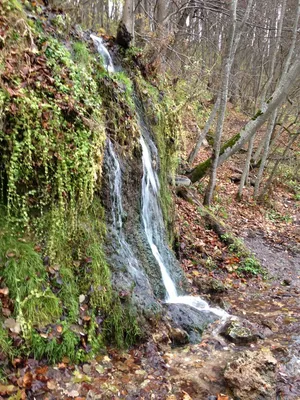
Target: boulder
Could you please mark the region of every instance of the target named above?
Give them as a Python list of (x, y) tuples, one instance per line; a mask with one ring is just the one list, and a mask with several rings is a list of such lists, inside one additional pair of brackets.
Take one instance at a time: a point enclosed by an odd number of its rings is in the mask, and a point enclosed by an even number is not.
[(188, 343), (189, 341), (189, 337), (188, 333), (184, 330), (180, 328), (176, 327), (170, 327), (169, 333), (169, 337), (174, 345), (183, 345)]
[(246, 320), (242, 319), (236, 320), (231, 320), (226, 323), (222, 329), (220, 334), (230, 341), (234, 343), (239, 345), (243, 345), (255, 342), (260, 338), (263, 338), (262, 334), (259, 331), (255, 325)]
[(190, 186), (191, 184), (191, 180), (185, 176), (181, 175), (176, 175), (175, 178), (175, 185), (178, 186)]
[(277, 362), (268, 348), (262, 350), (253, 352), (247, 351), (239, 355), (232, 361), (228, 363), (225, 370), (224, 377), (228, 386), (232, 391), (236, 399), (243, 400), (274, 400), (276, 397), (276, 366)]
[[(167, 304), (168, 313), (167, 314), (171, 323), (172, 327), (179, 330), (173, 332), (178, 332), (177, 340), (179, 335), (183, 340), (185, 335), (181, 333), (183, 332), (188, 334), (188, 341), (191, 343), (198, 343), (201, 341), (201, 337), (202, 333), (207, 326), (211, 323), (221, 318), (211, 312), (207, 311), (199, 311), (196, 309), (184, 304)], [(179, 341), (178, 339), (176, 344), (180, 344)], [(180, 336), (179, 331), (181, 331)]]

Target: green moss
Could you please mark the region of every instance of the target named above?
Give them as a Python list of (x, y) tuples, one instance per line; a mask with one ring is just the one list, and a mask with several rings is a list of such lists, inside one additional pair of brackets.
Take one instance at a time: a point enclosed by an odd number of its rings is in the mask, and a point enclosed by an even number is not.
[(18, 11), (19, 12), (23, 12), (23, 9), (21, 3), (17, 0), (2, 0), (3, 4), (2, 5), (3, 9), (8, 12)]
[(263, 113), (261, 110), (258, 110), (256, 114), (252, 117), (253, 122), (254, 121), (259, 117), (264, 114)]
[(10, 291), (10, 295), (15, 299), (19, 298), (22, 302), (32, 291), (36, 290), (40, 291), (47, 281), (47, 275), (40, 256), (39, 254), (35, 252), (31, 243), (24, 243), (20, 241), (14, 236), (14, 232), (1, 227), (0, 230), (0, 273)]
[[(209, 170), (211, 166), (212, 162), (211, 157), (203, 162), (197, 165), (188, 175), (192, 182), (193, 183), (201, 179), (206, 175)], [(227, 149), (232, 147), (240, 138), (240, 133), (238, 133), (231, 138), (225, 143), (222, 146), (220, 151), (220, 155), (222, 155), (226, 150)]]
[(85, 43), (81, 42), (78, 41), (78, 42), (73, 43), (74, 59), (76, 62), (84, 66), (88, 66), (91, 58), (90, 53)]
[(65, 356), (69, 358), (71, 362), (77, 362), (82, 360), (83, 356), (82, 352), (79, 348), (80, 342), (80, 337), (70, 330), (69, 326), (65, 324), (61, 337), (59, 339), (55, 338), (47, 338), (43, 337), (36, 332), (32, 331), (30, 339), (30, 344), (32, 351), (32, 353), (35, 359), (41, 359), (45, 358), (50, 361), (48, 362), (55, 363), (59, 361)]
[(16, 354), (16, 352), (13, 346), (13, 345), (12, 341), (7, 332), (3, 327), (3, 322), (1, 317), (0, 320), (0, 353), (10, 359), (14, 357)]
[[(7, 202), (9, 215), (17, 222), (27, 227), (30, 213), (38, 211), (40, 214), (49, 209), (54, 202), (56, 223), (63, 223), (65, 213), (76, 203), (73, 212), (86, 208), (90, 205), (101, 170), (101, 158), (105, 137), (105, 132), (97, 83), (85, 70), (74, 64), (68, 51), (64, 48), (54, 39), (48, 39), (44, 51), (48, 58), (47, 62), (50, 76), (54, 74), (53, 83), (57, 95), (53, 97), (53, 87), (38, 84), (33, 87), (25, 89), (20, 97), (8, 99), (4, 107), (6, 111), (6, 132), (0, 132), (0, 148), (4, 157), (4, 169), (7, 175)], [(66, 70), (61, 74), (62, 67)]]
[(191, 180), (193, 183), (203, 178), (206, 174), (211, 166), (212, 162), (211, 158), (210, 158), (196, 166), (188, 176)]
[(38, 327), (43, 327), (49, 324), (57, 321), (61, 314), (60, 305), (58, 298), (48, 289), (43, 292), (39, 291), (33, 291), (21, 302), (20, 306), (22, 314), (26, 321), (29, 321), (30, 325)]
[[(28, 44), (20, 31), (9, 30), (6, 39), (6, 54), (13, 50), (16, 34), (24, 46), (19, 46), (15, 57), (18, 67), (5, 74), (6, 89), (0, 89), (1, 130), (0, 135), (0, 179), (1, 201), (7, 209), (0, 226), (0, 274), (2, 284), (9, 288), (9, 295), (13, 303), (13, 317), (20, 325), (24, 345), (20, 350), (23, 356), (30, 354), (37, 358), (45, 358), (54, 363), (66, 355), (75, 361), (91, 356), (108, 342), (123, 346), (133, 343), (140, 334), (134, 313), (129, 303), (123, 304), (112, 288), (110, 271), (106, 261), (103, 246), (105, 238), (105, 215), (97, 195), (100, 189), (102, 161), (107, 128), (118, 142), (131, 151), (137, 143), (138, 133), (132, 98), (132, 85), (125, 73), (117, 73), (110, 77), (96, 57), (90, 54), (84, 43), (74, 42), (72, 54), (53, 37), (33, 29), (29, 31), (39, 52), (36, 56), (41, 66), (34, 78), (26, 80), (26, 85), (22, 85), (24, 79), (20, 72), (26, 65)], [(0, 333), (0, 344), (5, 342), (9, 353), (11, 345), (8, 332), (3, 327)], [(60, 32), (68, 28), (68, 21), (57, 21)], [(80, 294), (85, 296), (84, 307), (79, 302)], [(57, 331), (56, 326), (61, 326), (64, 331)], [(78, 331), (79, 317), (80, 321), (80, 336)]]

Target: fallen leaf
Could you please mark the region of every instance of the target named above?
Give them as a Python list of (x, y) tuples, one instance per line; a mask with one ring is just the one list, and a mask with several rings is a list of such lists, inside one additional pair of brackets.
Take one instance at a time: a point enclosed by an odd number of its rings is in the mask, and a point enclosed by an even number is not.
[(32, 385), (33, 377), (31, 373), (30, 372), (26, 372), (23, 378), (23, 385), (26, 389), (30, 389)]
[(84, 302), (86, 297), (85, 298), (85, 294), (84, 296), (83, 294), (79, 296), (79, 302), (82, 303)]
[(19, 334), (21, 330), (20, 324), (15, 320), (13, 318), (9, 318), (4, 321), (4, 322), (5, 327), (11, 330), (10, 331), (14, 333)]
[(51, 380), (47, 382), (47, 388), (50, 390), (55, 390), (57, 386), (56, 382), (53, 380)]
[(77, 370), (75, 370), (74, 375), (73, 382), (76, 383), (80, 383), (85, 382), (89, 383), (92, 382), (92, 378), (86, 375), (81, 373)]
[(5, 288), (0, 289), (0, 296), (2, 293), (3, 296), (7, 296), (9, 294), (9, 290), (6, 286)]
[(63, 329), (62, 326), (58, 325), (56, 328), (56, 330), (58, 333), (62, 333)]
[(101, 364), (100, 366), (99, 364), (95, 366), (95, 369), (99, 374), (103, 374), (105, 370), (105, 369)]
[(18, 388), (12, 385), (4, 385), (0, 383), (0, 394), (3, 395), (9, 395), (17, 391), (18, 389)]
[(76, 390), (72, 390), (69, 392), (67, 392), (67, 394), (70, 398), (71, 397), (75, 398), (79, 396), (79, 392)]
[(229, 397), (227, 395), (223, 394), (218, 394), (217, 399), (218, 400), (229, 400)]

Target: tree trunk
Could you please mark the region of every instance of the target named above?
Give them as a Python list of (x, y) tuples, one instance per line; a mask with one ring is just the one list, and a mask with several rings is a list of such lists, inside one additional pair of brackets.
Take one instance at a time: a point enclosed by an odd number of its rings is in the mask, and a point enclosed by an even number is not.
[(207, 121), (203, 130), (199, 135), (196, 142), (195, 146), (189, 155), (187, 161), (190, 166), (194, 161), (200, 149), (202, 144), (205, 139), (208, 132), (216, 116), (219, 106), (219, 102), (220, 104), (219, 98), (218, 98), (214, 105), (213, 110), (212, 110), (208, 120)]
[(134, 4), (134, 0), (125, 0), (124, 7), (123, 6), (122, 20), (125, 25), (128, 32), (134, 37), (134, 14), (133, 10)]
[[(268, 179), (268, 180), (265, 185), (260, 194), (259, 199), (262, 200), (264, 200), (263, 199), (270, 187), (273, 179), (274, 177), (281, 160), (280, 161), (280, 157), (276, 162)], [(294, 142), (295, 142), (299, 135), (299, 133), (295, 134), (290, 138), (290, 139), (282, 155), (282, 158), (284, 158)]]
[(259, 189), (266, 163), (269, 152), (269, 150), (271, 138), (275, 124), (277, 115), (277, 108), (272, 114), (269, 120), (267, 131), (265, 137), (264, 146), (264, 150), (263, 155), (261, 160), (257, 177), (255, 182), (254, 197), (256, 199), (258, 198), (259, 194)]
[[(240, 134), (236, 135), (222, 146), (218, 166), (222, 165), (226, 160), (241, 149), (267, 120), (271, 115), (285, 100), (294, 85), (294, 82), (298, 79), (300, 72), (300, 54), (298, 56), (287, 73), (281, 79), (269, 102), (266, 106), (266, 110), (259, 110), (257, 114), (246, 125)], [(204, 162), (195, 167), (187, 176), (194, 182), (198, 181), (206, 175), (207, 171), (211, 164), (211, 157)]]
[(253, 148), (254, 141), (255, 135), (253, 135), (249, 142), (248, 147), (247, 156), (240, 182), (239, 188), (237, 196), (238, 200), (241, 200), (242, 198), (242, 193), (245, 185), (247, 181), (249, 172), (251, 159)]
[(237, 6), (237, 0), (232, 0), (231, 7), (231, 25), (224, 63), (222, 70), (224, 71), (220, 92), (220, 105), (218, 115), (215, 137), (214, 138), (214, 142), (212, 158), (212, 164), (209, 182), (205, 193), (204, 202), (205, 205), (210, 205), (212, 200), (214, 190), (216, 185), (217, 175), (217, 170), (219, 159), (220, 152), (221, 148), (221, 139), (223, 131), (223, 126), (225, 118), (226, 109), (230, 74), (231, 69), (234, 57), (234, 51), (237, 47), (235, 41), (234, 42), (235, 36), (237, 16), (236, 14)]

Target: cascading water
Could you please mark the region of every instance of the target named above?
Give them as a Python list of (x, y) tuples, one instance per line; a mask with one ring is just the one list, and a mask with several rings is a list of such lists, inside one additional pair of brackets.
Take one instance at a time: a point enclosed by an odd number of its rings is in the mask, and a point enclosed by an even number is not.
[(98, 52), (101, 56), (103, 59), (104, 65), (108, 72), (115, 72), (115, 68), (111, 57), (107, 49), (104, 45), (103, 43), (103, 39), (92, 34), (90, 36), (93, 41), (96, 48)]
[(174, 283), (170, 277), (164, 263), (161, 255), (155, 243), (156, 239), (161, 240), (161, 235), (163, 232), (162, 227), (160, 223), (162, 220), (161, 210), (158, 203), (157, 198), (159, 187), (159, 183), (158, 178), (152, 167), (152, 162), (149, 148), (143, 136), (141, 136), (140, 141), (143, 153), (142, 159), (143, 163), (142, 196), (142, 219), (147, 239), (153, 254), (160, 268), (163, 281), (167, 294), (167, 301), (177, 297), (177, 291)]
[[(164, 225), (162, 213), (158, 198), (159, 192), (159, 182), (157, 174), (152, 164), (152, 157), (156, 156), (158, 159), (157, 148), (151, 139), (141, 112), (138, 106), (136, 107), (138, 120), (141, 132), (140, 141), (142, 149), (143, 176), (142, 181), (142, 221), (145, 234), (153, 256), (159, 266), (163, 282), (167, 294), (166, 299), (166, 303), (181, 304), (187, 305), (199, 311), (207, 311), (216, 314), (224, 319), (229, 316), (225, 311), (217, 308), (210, 307), (209, 304), (199, 297), (189, 296), (180, 296), (177, 291), (176, 286), (169, 273), (170, 268), (174, 259), (166, 243)], [(123, 227), (124, 212), (122, 202), (122, 174), (120, 164), (110, 140), (107, 140), (106, 157), (111, 201), (112, 229), (113, 234), (118, 245), (118, 250), (123, 260), (126, 260), (127, 268), (130, 274), (145, 292), (151, 294), (151, 290), (148, 279), (139, 267), (139, 263), (126, 239)], [(110, 54), (104, 45), (102, 39), (94, 35), (90, 35), (99, 53), (103, 58), (105, 66), (109, 72), (114, 72), (115, 70)]]
[(208, 303), (199, 297), (189, 296), (179, 296), (176, 289), (176, 286), (170, 276), (164, 259), (158, 248), (158, 244), (168, 246), (165, 242), (165, 238), (163, 217), (158, 198), (159, 187), (159, 183), (157, 174), (153, 168), (150, 148), (156, 149), (154, 144), (151, 140), (149, 135), (143, 128), (143, 124), (140, 123), (142, 134), (140, 140), (143, 152), (142, 154), (143, 168), (142, 193), (142, 219), (145, 233), (153, 254), (160, 268), (163, 281), (167, 293), (166, 302), (176, 304), (185, 304), (200, 311), (208, 311), (226, 319), (228, 315), (224, 310), (216, 308), (210, 307)]
[(106, 161), (107, 167), (111, 202), (111, 206), (112, 226), (111, 225), (112, 232), (118, 244), (118, 249), (122, 257), (126, 260), (129, 272), (133, 277), (137, 279), (143, 275), (139, 268), (138, 262), (129, 244), (126, 240), (123, 225), (123, 221), (125, 215), (122, 202), (122, 174), (120, 164), (117, 156), (114, 150), (111, 140), (108, 137), (107, 141), (106, 154)]

